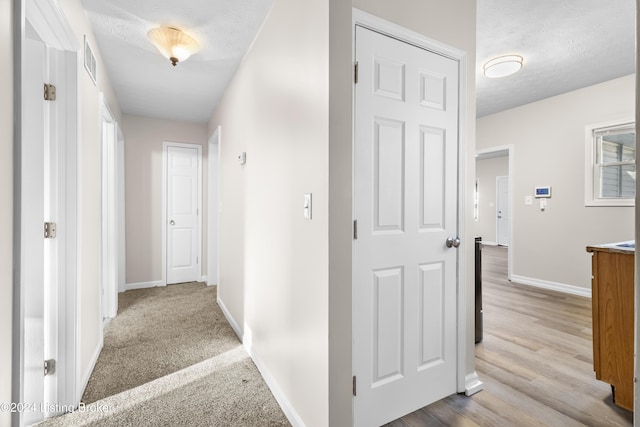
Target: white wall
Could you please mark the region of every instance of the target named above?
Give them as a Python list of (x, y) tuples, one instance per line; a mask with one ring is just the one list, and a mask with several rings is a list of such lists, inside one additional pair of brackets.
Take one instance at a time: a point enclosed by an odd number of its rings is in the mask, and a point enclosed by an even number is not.
[[(633, 117), (635, 113), (635, 76), (631, 75), (482, 118), (477, 123), (477, 149), (513, 144), (515, 148), (512, 176), (513, 184), (513, 232), (511, 249), (513, 253), (513, 281), (529, 278), (591, 290), (591, 256), (584, 250), (587, 245), (634, 239), (634, 207), (585, 207), (584, 198), (585, 152), (585, 125), (626, 117)], [(538, 202), (529, 207), (524, 205), (524, 196), (533, 195), (534, 186), (552, 185), (552, 196), (545, 211), (540, 211)]]
[[(0, 241), (0, 344), (0, 398), (0, 402), (11, 402), (12, 364), (12, 296), (13, 266), (12, 248), (13, 240), (11, 235), (13, 228), (13, 117), (13, 75), (12, 71), (13, 63), (12, 9), (10, 0), (0, 0), (0, 61), (4, 66), (3, 75), (0, 79), (0, 93), (4, 94), (0, 99), (0, 220), (5, 230), (5, 235)], [(11, 413), (7, 411), (0, 411), (0, 425), (9, 426)]]
[[(222, 126), (221, 157), (220, 275), (219, 296), (228, 313), (244, 334), (245, 344), (249, 347), (275, 393), (308, 426), (351, 425), (351, 243), (352, 173), (351, 142), (352, 38), (350, 5), (334, 0), (316, 0), (302, 3), (291, 0), (277, 0), (260, 34), (210, 121), (210, 133), (218, 125)], [(382, 1), (357, 1), (355, 6), (468, 52), (466, 130), (464, 136), (468, 152), (463, 162), (467, 170), (467, 198), (471, 204), (474, 172), (475, 76), (475, 2), (463, 1), (447, 2), (407, 0), (393, 3)], [(303, 220), (302, 201), (304, 192), (313, 192), (314, 218), (310, 221)], [(467, 364), (473, 372), (473, 319), (470, 315)], [(247, 164), (241, 167), (235, 159), (243, 151), (247, 151)], [(473, 267), (470, 263), (466, 287), (473, 290)], [(473, 260), (473, 235), (469, 233), (467, 251)], [(473, 304), (472, 290), (468, 302), (470, 314)], [(473, 220), (470, 210), (464, 223)]]
[(496, 186), (496, 176), (509, 176), (508, 165), (508, 157), (504, 156), (502, 157), (476, 160), (476, 176), (479, 180), (479, 221), (474, 223), (474, 236), (480, 236), (485, 243), (497, 243), (496, 226), (497, 209)]
[[(220, 147), (221, 184), (219, 296), (238, 326), (243, 329), (245, 342), (272, 388), (292, 417), (300, 419), (309, 427), (328, 425), (328, 296), (327, 292), (328, 176), (328, 0), (276, 0), (258, 37), (240, 67), (210, 123), (210, 131), (219, 123), (223, 129)], [(303, 197), (305, 193), (313, 193), (313, 220), (303, 218)], [(235, 158), (243, 151), (247, 153), (247, 163), (242, 167)]]
[[(97, 84), (96, 86), (82, 67), (80, 71), (79, 78), (80, 101), (79, 105), (80, 123), (79, 146), (79, 192), (78, 196), (79, 206), (79, 244), (78, 251), (79, 273), (78, 283), (79, 291), (79, 317), (80, 373), (82, 381), (86, 380), (95, 361), (96, 352), (101, 344), (101, 332), (102, 324), (100, 303), (101, 283), (101, 155), (101, 111), (100, 92), (104, 92), (107, 101), (117, 122), (121, 122), (121, 110), (111, 86), (101, 55), (80, 0), (59, 0), (60, 5), (74, 32), (79, 45), (82, 46), (85, 33), (94, 51), (97, 63)], [(81, 53), (78, 58), (83, 61)]]
[(202, 145), (203, 163), (202, 167), (203, 181), (202, 195), (203, 199), (202, 261), (202, 273), (206, 274), (207, 244), (207, 168), (208, 132), (206, 123), (193, 123), (150, 118), (130, 115), (123, 115), (122, 130), (126, 137), (125, 151), (126, 223), (126, 284), (131, 285), (152, 282), (160, 282), (162, 278), (162, 168), (163, 142), (178, 142)]

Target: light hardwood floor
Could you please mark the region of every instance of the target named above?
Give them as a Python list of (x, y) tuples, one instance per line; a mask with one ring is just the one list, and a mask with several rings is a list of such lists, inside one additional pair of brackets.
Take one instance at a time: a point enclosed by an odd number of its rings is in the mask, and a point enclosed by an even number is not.
[(471, 397), (453, 395), (388, 424), (392, 427), (427, 426), (632, 426), (632, 413), (616, 406), (612, 401), (610, 385), (595, 379), (592, 358), (591, 299), (533, 288), (508, 281), (506, 268), (507, 248), (485, 246), (482, 254), (484, 330), (484, 340), (476, 346), (476, 368), (485, 389)]

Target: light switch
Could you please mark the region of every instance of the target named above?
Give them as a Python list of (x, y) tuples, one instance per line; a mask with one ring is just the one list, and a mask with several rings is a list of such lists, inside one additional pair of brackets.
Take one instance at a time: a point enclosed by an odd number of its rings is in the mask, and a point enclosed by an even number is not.
[(312, 219), (312, 194), (310, 193), (305, 193), (304, 196), (304, 218), (309, 220)]
[(246, 164), (246, 152), (242, 152), (239, 156), (238, 154), (238, 161), (240, 165), (242, 165)]
[(528, 206), (532, 205), (533, 201), (533, 200), (532, 196), (525, 196), (525, 205), (530, 205)]

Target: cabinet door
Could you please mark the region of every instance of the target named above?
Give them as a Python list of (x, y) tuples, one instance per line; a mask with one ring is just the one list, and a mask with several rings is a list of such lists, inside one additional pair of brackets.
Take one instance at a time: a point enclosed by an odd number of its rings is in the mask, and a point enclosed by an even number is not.
[[(616, 404), (627, 409), (633, 410), (633, 380), (634, 304), (634, 255), (628, 254), (598, 252), (593, 259), (598, 261), (594, 275), (597, 285), (597, 295), (593, 295), (594, 313), (594, 362), (597, 378), (614, 386), (616, 394)], [(599, 349), (595, 349), (597, 340)]]

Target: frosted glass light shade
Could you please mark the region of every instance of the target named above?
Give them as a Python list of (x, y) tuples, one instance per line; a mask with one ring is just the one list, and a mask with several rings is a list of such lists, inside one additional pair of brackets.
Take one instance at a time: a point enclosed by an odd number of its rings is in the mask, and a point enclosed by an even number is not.
[(483, 68), (485, 77), (494, 78), (506, 77), (519, 71), (523, 65), (523, 57), (518, 55), (506, 55), (491, 59), (484, 64)]
[(151, 42), (157, 47), (161, 54), (171, 61), (174, 66), (179, 62), (185, 60), (190, 56), (199, 50), (199, 43), (193, 38), (179, 29), (171, 27), (159, 27), (149, 31), (147, 35)]

